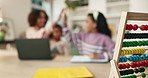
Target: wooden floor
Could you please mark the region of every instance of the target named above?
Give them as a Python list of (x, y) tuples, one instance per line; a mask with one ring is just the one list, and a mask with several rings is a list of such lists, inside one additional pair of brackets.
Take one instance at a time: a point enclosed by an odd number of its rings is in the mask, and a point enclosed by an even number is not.
[(38, 69), (43, 68), (53, 68), (70, 67), (79, 67), (84, 66), (86, 67), (93, 73), (94, 77), (95, 78), (108, 78), (110, 69), (110, 64), (108, 63), (100, 64), (102, 63), (96, 64), (98, 63), (70, 63), (71, 56), (65, 57), (61, 56), (57, 56), (54, 60), (44, 60), (40, 61), (42, 60), (34, 61), (36, 60), (32, 61), (34, 60), (26, 61), (22, 61), (18, 59), (17, 54), (16, 52), (15, 52), (0, 50), (0, 78), (30, 78), (35, 74)]

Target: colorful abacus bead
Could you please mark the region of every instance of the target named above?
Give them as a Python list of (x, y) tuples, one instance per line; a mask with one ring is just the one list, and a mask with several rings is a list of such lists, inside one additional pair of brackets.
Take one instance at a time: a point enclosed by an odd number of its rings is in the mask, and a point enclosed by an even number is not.
[(137, 24), (131, 25), (133, 24), (127, 24), (126, 26), (126, 30), (138, 30), (136, 29), (140, 28), (143, 32), (143, 30), (148, 30), (148, 25), (142, 25), (139, 27), (138, 26)]
[[(133, 62), (137, 62), (141, 60), (142, 61), (146, 60), (146, 55), (144, 54), (142, 55), (136, 55), (125, 57), (127, 56), (121, 56), (120, 58), (120, 62), (125, 62), (129, 61)], [(147, 56), (148, 58), (148, 55)]]
[(127, 62), (128, 58), (126, 56), (122, 56), (121, 58), (120, 56), (120, 62)]
[(146, 56), (143, 54), (139, 57), (141, 57), (141, 60), (146, 60)]
[(148, 60), (148, 54), (145, 55), (145, 60)]
[(122, 48), (123, 47), (128, 47), (141, 46), (148, 46), (148, 40), (146, 41), (127, 41), (123, 42)]
[(134, 69), (134, 72), (137, 73), (140, 71), (138, 69)]
[(145, 69), (143, 68), (139, 68), (138, 70), (141, 74), (141, 72), (145, 72)]
[(118, 67), (120, 70), (125, 69), (129, 69), (131, 66), (131, 68), (135, 68), (139, 67), (148, 66), (148, 61), (142, 61), (138, 62), (134, 62), (122, 64), (118, 64)]
[(145, 72), (145, 69), (143, 68), (137, 68), (139, 69), (134, 69), (135, 74), (136, 73), (138, 73), (141, 72), (139, 73)]
[(145, 30), (145, 25), (141, 25), (140, 28), (141, 30)]
[(122, 64), (118, 64), (118, 68), (120, 69), (124, 69), (123, 68)]
[(135, 75), (129, 75), (131, 76), (121, 77), (122, 78), (137, 78), (137, 76)]
[(138, 25), (136, 24), (134, 25), (133, 26), (133, 30), (137, 30), (138, 29)]
[(120, 75), (122, 76), (125, 75), (134, 74), (134, 70), (132, 69), (128, 69), (130, 70), (126, 70), (120, 71)]
[(136, 62), (136, 61), (140, 61), (140, 56), (136, 55), (132, 55), (134, 56), (129, 56), (129, 61)]
[(140, 28), (142, 30), (148, 30), (148, 25), (141, 25)]
[(130, 64), (128, 63), (126, 63), (126, 68), (130, 68)]
[(127, 30), (132, 30), (133, 28), (132, 24), (127, 24), (126, 29)]
[(130, 63), (130, 65), (133, 69), (134, 68), (136, 67), (135, 63)]
[(141, 73), (142, 78), (145, 78), (146, 76), (146, 74), (145, 73)]
[(121, 54), (122, 55), (135, 54), (140, 54), (145, 53), (146, 50), (143, 48), (138, 48), (136, 49), (122, 49)]

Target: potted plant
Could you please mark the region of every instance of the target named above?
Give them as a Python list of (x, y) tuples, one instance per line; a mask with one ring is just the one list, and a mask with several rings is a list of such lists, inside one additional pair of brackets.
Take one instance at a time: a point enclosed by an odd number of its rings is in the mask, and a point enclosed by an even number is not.
[(66, 7), (73, 10), (80, 6), (83, 6), (88, 5), (88, 0), (65, 0), (65, 4), (68, 6)]
[(8, 29), (7, 24), (8, 23), (1, 22), (0, 25), (0, 41), (4, 41), (5, 37), (5, 33), (6, 34)]

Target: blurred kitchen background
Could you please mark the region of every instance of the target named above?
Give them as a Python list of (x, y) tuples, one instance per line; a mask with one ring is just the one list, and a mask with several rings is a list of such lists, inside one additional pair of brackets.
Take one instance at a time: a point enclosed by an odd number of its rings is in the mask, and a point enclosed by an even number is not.
[(148, 4), (147, 6), (148, 0), (0, 0), (0, 43), (9, 43), (13, 42), (16, 38), (19, 38), (23, 36), (23, 34), (25, 31), (29, 26), (28, 21), (27, 23), (28, 14), (29, 14), (31, 10), (37, 9), (41, 9), (45, 10), (49, 17), (50, 18), (46, 26), (50, 26), (51, 23), (56, 20), (62, 8), (68, 8), (68, 13), (67, 11), (68, 17), (68, 24), (73, 31), (78, 32), (82, 30), (85, 30), (85, 22), (86, 14), (91, 10), (95, 10), (99, 11), (103, 13), (107, 19), (109, 26), (112, 32), (113, 38), (114, 42), (115, 41), (118, 27), (120, 19), (121, 13), (123, 11), (143, 12), (148, 12)]

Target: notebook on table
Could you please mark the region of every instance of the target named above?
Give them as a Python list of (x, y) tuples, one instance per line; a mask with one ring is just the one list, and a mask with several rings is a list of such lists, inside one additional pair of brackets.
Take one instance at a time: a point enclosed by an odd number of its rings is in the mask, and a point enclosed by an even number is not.
[(105, 63), (109, 62), (108, 58), (109, 60), (107, 53), (105, 53), (103, 54), (105, 58), (103, 59), (92, 59), (88, 56), (84, 55), (86, 56), (78, 55), (80, 56), (73, 56), (71, 60), (69, 60), (73, 63)]

